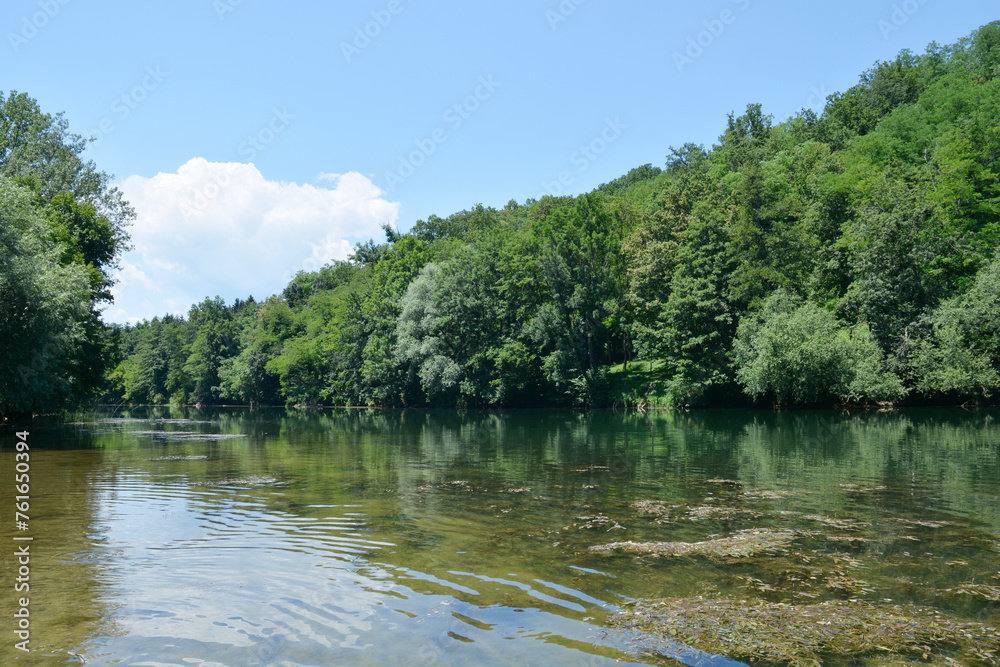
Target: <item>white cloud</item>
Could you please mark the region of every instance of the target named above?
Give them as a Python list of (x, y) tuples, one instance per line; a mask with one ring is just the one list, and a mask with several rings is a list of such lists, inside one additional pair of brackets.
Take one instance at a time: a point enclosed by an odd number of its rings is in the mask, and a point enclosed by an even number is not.
[[(141, 286), (147, 289), (155, 289), (155, 285), (142, 270), (135, 265), (127, 261), (123, 261), (118, 274), (120, 281)], [(117, 290), (117, 285), (113, 290)]]
[(267, 181), (253, 164), (209, 162), (195, 157), (173, 173), (160, 173), (152, 177), (130, 176), (119, 186), (138, 214), (130, 233), (135, 249), (125, 256), (114, 291), (116, 304), (106, 311), (106, 319), (122, 322), (186, 311), (190, 305), (218, 294), (228, 301), (253, 295), (257, 300), (281, 291), (297, 270), (314, 270), (334, 259), (345, 259), (355, 242), (379, 235), (382, 224), (395, 224), (400, 206), (383, 198), (384, 193), (367, 178), (355, 172), (319, 175), (326, 186)]

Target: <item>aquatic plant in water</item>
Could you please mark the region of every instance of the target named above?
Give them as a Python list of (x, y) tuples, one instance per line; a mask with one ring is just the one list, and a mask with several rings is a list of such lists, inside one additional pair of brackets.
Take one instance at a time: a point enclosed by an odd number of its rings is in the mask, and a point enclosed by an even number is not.
[[(608, 619), (611, 626), (643, 633), (711, 653), (749, 661), (762, 661), (797, 666), (824, 665), (824, 657), (848, 656), (853, 660), (869, 654), (878, 656), (879, 664), (902, 658), (933, 660), (938, 664), (1000, 664), (1000, 631), (996, 628), (946, 617), (936, 610), (910, 605), (877, 605), (862, 601), (833, 601), (804, 605), (723, 599), (710, 600), (696, 598), (646, 600), (626, 604), (624, 609)], [(943, 652), (948, 652), (966, 661), (960, 663)]]
[(728, 537), (698, 542), (646, 542), (642, 543), (630, 541), (591, 546), (588, 550), (598, 553), (628, 553), (663, 556), (745, 557), (768, 551), (782, 550), (796, 538), (796, 532), (761, 528), (740, 530)]

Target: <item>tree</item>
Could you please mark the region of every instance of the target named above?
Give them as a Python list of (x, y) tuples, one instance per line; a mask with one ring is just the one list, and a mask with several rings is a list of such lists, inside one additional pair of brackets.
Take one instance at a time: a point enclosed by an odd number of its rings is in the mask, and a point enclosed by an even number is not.
[(946, 292), (945, 275), (934, 267), (942, 258), (955, 256), (948, 238), (941, 239), (940, 231), (948, 228), (941, 222), (940, 209), (917, 188), (885, 177), (878, 182), (863, 206), (857, 219), (848, 225), (844, 235), (839, 242), (847, 248), (850, 255), (854, 278), (839, 308), (850, 320), (867, 322), (885, 354), (903, 356), (908, 333), (922, 313), (934, 307)]
[(289, 405), (317, 405), (322, 403), (324, 390), (329, 374), (328, 365), (317, 338), (304, 335), (298, 335), (283, 341), (280, 353), (266, 363), (265, 370), (278, 378), (286, 401)]
[(220, 371), (225, 361), (237, 355), (237, 338), (231, 310), (227, 308), (223, 300), (218, 296), (213, 299), (207, 299), (191, 308), (189, 315), (190, 324), (198, 330), (183, 368), (190, 381), (187, 399), (197, 404), (212, 404), (218, 402), (223, 395)]
[(395, 355), (406, 368), (407, 376), (410, 381), (416, 379), (427, 398), (431, 400), (443, 395), (456, 394), (463, 375), (462, 369), (452, 357), (450, 348), (459, 341), (443, 338), (446, 320), (439, 308), (436, 292), (440, 267), (433, 262), (424, 266), (418, 275), (409, 285), (400, 303), (400, 313), (396, 323), (396, 344)]
[(945, 301), (927, 318), (927, 333), (916, 342), (911, 360), (918, 390), (931, 395), (948, 394), (989, 398), (1000, 386), (1000, 340), (996, 334), (1000, 329), (1000, 254), (980, 271), (968, 292)]
[(86, 388), (80, 386), (78, 371), (84, 361), (80, 357), (90, 330), (90, 285), (87, 274), (78, 263), (63, 264), (61, 258), (68, 248), (55, 238), (33, 205), (32, 193), (0, 176), (0, 415), (53, 410), (81, 398)]
[[(33, 98), (12, 91), (7, 97), (0, 93), (0, 174), (8, 207), (6, 262), (13, 262), (19, 253), (27, 253), (17, 266), (8, 264), (4, 294), (0, 296), (13, 309), (0, 326), (8, 341), (20, 339), (17, 355), (31, 357), (34, 369), (53, 373), (49, 380), (39, 372), (28, 373), (38, 387), (26, 387), (23, 396), (34, 396), (36, 403), (18, 398), (18, 410), (29, 412), (67, 407), (92, 395), (102, 385), (106, 364), (105, 326), (99, 321), (99, 306), (111, 301), (112, 275), (121, 253), (128, 247), (127, 226), (135, 214), (116, 188), (110, 187), (110, 177), (79, 157), (87, 141), (68, 131), (68, 122), (59, 114), (52, 116), (41, 111)], [(52, 337), (42, 331), (54, 323), (45, 319), (60, 311), (65, 319), (65, 335)], [(75, 284), (76, 275), (85, 277), (85, 314), (80, 313)], [(66, 269), (52, 273), (51, 261)], [(35, 275), (26, 274), (27, 267), (34, 267)], [(13, 183), (23, 187), (15, 195)], [(30, 367), (14, 361), (23, 370)]]
[(700, 404), (721, 398), (729, 393), (732, 381), (728, 353), (737, 322), (735, 313), (725, 294), (726, 275), (732, 272), (731, 259), (726, 256), (724, 227), (715, 208), (704, 202), (692, 211), (691, 221), (681, 235), (683, 245), (678, 249), (676, 268), (670, 279), (670, 292), (658, 314), (659, 326), (646, 334), (647, 346), (665, 359), (669, 378), (667, 389), (676, 405)]
[[(616, 388), (658, 381), (657, 399), (678, 406), (769, 400), (796, 404), (893, 401), (907, 395), (964, 400), (993, 394), (999, 369), (994, 308), (998, 285), (989, 270), (1000, 241), (1000, 77), (1000, 22), (994, 22), (950, 46), (931, 45), (919, 57), (906, 51), (864, 73), (856, 86), (829, 97), (822, 115), (807, 110), (778, 123), (756, 103), (726, 117), (723, 132), (711, 150), (690, 142), (669, 150), (664, 171), (644, 164), (584, 195), (509, 202), (500, 210), (480, 205), (443, 217), (430, 215), (404, 234), (386, 225), (384, 240), (359, 243), (349, 260), (299, 274), (262, 309), (236, 304), (222, 321), (158, 322), (115, 333), (120, 385), (127, 394), (264, 402), (269, 395), (294, 403), (328, 402), (403, 406), (593, 405), (616, 399), (606, 378), (616, 374)], [(48, 193), (41, 170), (23, 177), (63, 253), (61, 261), (88, 267), (94, 292), (100, 291), (113, 220), (89, 199)], [(653, 362), (647, 377), (627, 372), (632, 358)]]
[(893, 401), (905, 394), (900, 378), (885, 370), (882, 354), (863, 326), (851, 332), (838, 322), (834, 314), (785, 291), (779, 291), (767, 298), (759, 312), (741, 321), (734, 343), (733, 354), (737, 380), (752, 398), (768, 397), (780, 404), (815, 405), (835, 400), (852, 401)]
[(625, 175), (605, 184), (601, 184), (597, 189), (607, 195), (616, 195), (621, 194), (628, 190), (631, 186), (655, 179), (663, 171), (647, 163), (631, 170)]
[(844, 92), (831, 95), (821, 117), (815, 126), (815, 138), (837, 149), (844, 148), (852, 138), (865, 135), (874, 130), (880, 121), (898, 107), (916, 100), (926, 84), (919, 76), (918, 59), (905, 49), (892, 62), (877, 62), (874, 67), (865, 72), (857, 85)]
[(330, 394), (352, 404), (393, 405), (410, 403), (417, 398), (407, 392), (406, 373), (395, 356), (396, 321), (399, 315), (399, 303), (408, 285), (430, 259), (426, 242), (404, 235), (387, 248), (381, 260), (371, 266), (370, 280), (366, 281), (360, 290), (348, 298), (344, 325), (338, 335), (335, 348), (331, 350), (333, 366)]
[(115, 257), (128, 247), (127, 228), (135, 214), (118, 189), (110, 185), (112, 177), (98, 170), (92, 161), (85, 162), (80, 158), (89, 140), (68, 131), (68, 122), (61, 113), (53, 115), (42, 112), (36, 101), (24, 93), (12, 91), (6, 97), (0, 91), (0, 175), (10, 178), (20, 178), (34, 184), (43, 200), (48, 201), (61, 194), (69, 194), (79, 202), (93, 207), (97, 214), (106, 218), (110, 227), (111, 257)]
[(671, 175), (678, 175), (698, 171), (702, 171), (707, 168), (709, 155), (705, 150), (703, 145), (687, 142), (679, 148), (670, 147), (670, 152), (666, 160), (666, 172)]
[(620, 313), (626, 307), (625, 270), (621, 249), (626, 232), (622, 212), (608, 207), (602, 195), (596, 193), (578, 197), (573, 207), (556, 210), (547, 219), (544, 227), (546, 239), (538, 265), (550, 291), (549, 302), (542, 305), (534, 319), (528, 325), (534, 339), (544, 352), (543, 366), (549, 379), (576, 402), (590, 405), (597, 399), (605, 381), (605, 366), (613, 338), (622, 335)]
[[(758, 103), (747, 105), (745, 114), (737, 117), (731, 112), (728, 117), (726, 130), (720, 137), (720, 143), (713, 153), (713, 159), (732, 172), (737, 172), (766, 158), (772, 131), (773, 116), (763, 114), (762, 106)], [(687, 151), (697, 159), (697, 152)]]
[[(276, 297), (272, 297), (251, 313), (240, 332), (239, 354), (223, 361), (219, 370), (222, 397), (253, 405), (274, 405), (283, 403), (280, 376), (267, 367), (268, 363), (280, 354), (283, 342), (288, 338), (301, 333), (301, 328), (296, 325), (295, 315), (287, 302)], [(284, 366), (278, 370), (285, 370)]]
[(979, 28), (973, 35), (971, 50), (979, 75), (985, 78), (995, 78), (1000, 77), (1000, 21), (994, 21)]

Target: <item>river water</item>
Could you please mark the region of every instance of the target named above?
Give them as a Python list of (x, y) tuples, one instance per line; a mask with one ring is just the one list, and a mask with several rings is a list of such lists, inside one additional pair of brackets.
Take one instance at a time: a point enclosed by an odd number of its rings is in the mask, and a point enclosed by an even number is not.
[[(352, 410), (305, 412), (144, 408), (35, 421), (0, 430), (2, 573), (0, 607), (0, 664), (183, 665), (607, 665), (620, 663), (728, 665), (745, 664), (686, 645), (607, 627), (608, 617), (635, 599), (762, 599), (800, 604), (847, 600), (930, 606), (955, 619), (1000, 626), (1000, 519), (1000, 411), (926, 410), (885, 413), (715, 411), (635, 413), (544, 411), (498, 413)], [(781, 529), (797, 536), (791, 548), (745, 557), (664, 556), (598, 553), (588, 547), (624, 541), (701, 542), (752, 528)], [(30, 455), (30, 521), (19, 531), (14, 520), (16, 431), (25, 431)], [(30, 596), (30, 653), (15, 648), (21, 596)], [(16, 593), (17, 548), (30, 544), (30, 593)], [(824, 660), (824, 664), (882, 664), (877, 657)], [(933, 653), (949, 660), (947, 646)]]

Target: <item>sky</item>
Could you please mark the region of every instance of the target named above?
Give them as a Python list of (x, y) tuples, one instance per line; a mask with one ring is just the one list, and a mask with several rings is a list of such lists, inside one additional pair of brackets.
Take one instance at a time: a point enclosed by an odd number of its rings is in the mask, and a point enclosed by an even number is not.
[(820, 111), (827, 95), (854, 86), (863, 71), (907, 48), (920, 54), (932, 41), (948, 45), (998, 17), (996, 0), (842, 0), (838, 2), (522, 0), (459, 2), (452, 0), (299, 1), (229, 0), (5, 0), (0, 11), (0, 90), (29, 93), (47, 113), (64, 112), (72, 131), (94, 139), (83, 156), (112, 177), (138, 214), (130, 228), (133, 249), (123, 256), (113, 303), (102, 315), (107, 322), (131, 323), (169, 313), (182, 314), (207, 297), (262, 299), (280, 292), (295, 273), (347, 257), (355, 243), (382, 236), (383, 223), (404, 231), (433, 213), (443, 217), (479, 204), (501, 208), (509, 201), (586, 192), (646, 163), (662, 167), (671, 145), (716, 143), (729, 114), (757, 102), (780, 123), (805, 107)]

